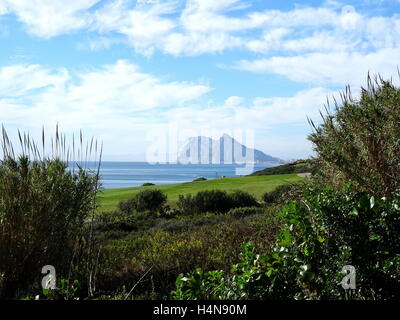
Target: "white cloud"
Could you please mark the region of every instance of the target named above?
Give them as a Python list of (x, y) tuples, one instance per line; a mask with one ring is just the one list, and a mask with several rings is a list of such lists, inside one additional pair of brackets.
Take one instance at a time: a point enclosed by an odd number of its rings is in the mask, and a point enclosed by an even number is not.
[(251, 19), (242, 17), (236, 18), (228, 17), (222, 13), (230, 8), (232, 9), (232, 5), (239, 3), (241, 1), (235, 0), (212, 1), (196, 0), (188, 0), (186, 7), (182, 12), (180, 19), (181, 24), (184, 29), (189, 32), (210, 32), (215, 31), (220, 32), (241, 31), (253, 28), (256, 26)]
[[(92, 50), (100, 50), (118, 43), (130, 45), (137, 53), (149, 55), (157, 51), (176, 56), (216, 53), (237, 49), (239, 54), (255, 53), (234, 64), (237, 69), (266, 74), (277, 74), (294, 81), (312, 84), (315, 88), (300, 92), (291, 97), (277, 98), (256, 98), (249, 103), (233, 93), (222, 104), (205, 107), (196, 102), (212, 89), (201, 83), (164, 81), (152, 75), (141, 72), (137, 66), (126, 61), (120, 61), (114, 64), (80, 72), (62, 69), (53, 70), (39, 65), (16, 65), (0, 68), (0, 108), (3, 122), (40, 126), (43, 122), (54, 123), (58, 121), (71, 130), (82, 128), (94, 128), (114, 149), (119, 144), (121, 150), (135, 145), (130, 140), (166, 121), (177, 121), (193, 126), (262, 128), (266, 126), (287, 126), (305, 122), (305, 115), (315, 116), (324, 102), (330, 86), (350, 84), (358, 86), (364, 83), (368, 71), (388, 77), (395, 73), (400, 55), (400, 15), (380, 16), (377, 12), (361, 13), (351, 6), (343, 6), (338, 1), (328, 0), (320, 7), (297, 6), (290, 10), (272, 10), (254, 11), (246, 0), (145, 0), (136, 2), (125, 0), (30, 0), (0, 0), (0, 15), (14, 14), (30, 34), (46, 39), (79, 30), (88, 31), (88, 47)], [(223, 61), (227, 66), (231, 61)]]
[[(176, 108), (164, 112), (163, 115), (168, 122), (173, 124), (187, 138), (191, 136), (203, 135), (203, 133), (216, 133), (221, 134), (225, 132), (231, 133), (238, 129), (243, 130), (267, 131), (267, 134), (256, 134), (256, 145), (270, 154), (277, 155), (285, 159), (310, 156), (311, 148), (306, 139), (306, 134), (291, 134), (290, 131), (297, 126), (304, 129), (307, 124), (307, 115), (319, 123), (319, 110), (322, 110), (328, 96), (334, 94), (331, 90), (323, 88), (314, 88), (302, 91), (293, 96), (268, 98), (256, 98), (247, 104), (239, 97), (228, 97), (223, 105), (195, 106)], [(310, 132), (307, 129), (302, 131)]]
[(187, 3), (187, 8), (188, 10), (209, 11), (218, 11), (225, 10), (230, 8), (234, 5), (239, 5), (237, 4), (241, 1), (239, 0), (221, 0), (217, 1), (213, 0), (188, 0)]
[(169, 121), (181, 123), (189, 121), (192, 128), (197, 128), (208, 127), (213, 129), (224, 128), (261, 129), (270, 126), (278, 125), (282, 126), (296, 124), (303, 124), (307, 122), (307, 116), (314, 117), (318, 116), (319, 109), (322, 109), (328, 95), (332, 94), (332, 91), (324, 88), (315, 88), (302, 91), (291, 97), (257, 98), (253, 99), (252, 103), (245, 105), (240, 97), (229, 97), (222, 106), (196, 107), (191, 107), (189, 113), (187, 107), (181, 108), (175, 108), (165, 112), (165, 116)]
[(273, 28), (275, 29), (268, 30), (264, 32), (261, 39), (250, 40), (246, 43), (246, 47), (251, 51), (259, 53), (267, 53), (267, 52), (281, 49), (282, 44), (284, 40), (284, 37), (290, 34), (290, 29), (286, 28)]
[(219, 53), (225, 50), (246, 49), (257, 53), (268, 54), (274, 53), (278, 57), (296, 53), (308, 52), (312, 53), (352, 51), (362, 54), (388, 48), (398, 47), (400, 43), (400, 15), (389, 17), (378, 16), (372, 12), (368, 15), (357, 12), (353, 6), (342, 6), (336, 1), (327, 1), (320, 7), (299, 6), (287, 11), (277, 10), (251, 11), (250, 2), (242, 0), (181, 0), (149, 1), (107, 0), (72, 0), (67, 2), (60, 0), (0, 0), (0, 14), (14, 13), (25, 26), (28, 32), (40, 37), (47, 38), (78, 30), (88, 30), (101, 36), (96, 41), (90, 40), (88, 47), (96, 51), (122, 41), (107, 41), (107, 38), (124, 37), (126, 43), (132, 46), (136, 52), (148, 55), (157, 50), (177, 56), (184, 55), (198, 55), (208, 53)]
[(244, 101), (245, 100), (241, 97), (235, 96), (231, 96), (225, 100), (224, 105), (230, 107), (235, 107), (241, 105)]
[(24, 23), (28, 32), (37, 36), (45, 38), (49, 38), (57, 35), (66, 33), (86, 27), (91, 22), (90, 12), (86, 11), (101, 0), (68, 0), (67, 2), (62, 0), (0, 0), (0, 15), (3, 7), (3, 13), (14, 13), (21, 22)]
[(68, 94), (69, 98), (73, 100), (78, 99), (88, 106), (107, 106), (107, 108), (112, 108), (115, 112), (146, 110), (155, 108), (177, 106), (199, 97), (208, 92), (210, 88), (204, 85), (184, 82), (173, 82), (165, 83), (153, 76), (140, 72), (137, 66), (121, 60), (116, 63), (116, 64), (104, 67), (100, 70), (84, 73), (79, 76), (80, 82), (78, 85), (70, 85)]
[(3, 15), (8, 13), (8, 10), (5, 3), (0, 2), (0, 15)]
[(271, 11), (255, 14), (258, 20), (263, 21), (269, 25), (269, 31), (264, 31), (263, 38), (247, 42), (246, 47), (253, 52), (268, 54), (270, 56), (253, 60), (246, 59), (236, 63), (234, 68), (260, 73), (282, 75), (293, 81), (308, 83), (328, 85), (344, 85), (349, 84), (357, 86), (363, 84), (368, 71), (381, 74), (387, 78), (395, 74), (400, 52), (400, 16), (396, 15), (389, 17), (369, 16), (360, 14), (351, 6), (345, 6), (338, 10), (337, 3), (333, 7), (317, 8), (301, 8), (286, 12), (278, 11)]
[(139, 52), (146, 54), (151, 54), (158, 42), (175, 28), (176, 24), (172, 19), (163, 16), (174, 12), (176, 8), (176, 1), (155, 2), (144, 5), (138, 5), (132, 9), (127, 1), (121, 0), (116, 1), (107, 3), (106, 5), (95, 12), (93, 16), (94, 22), (90, 29), (103, 33), (116, 32), (127, 37), (130, 44)]
[[(134, 141), (143, 140), (143, 133), (158, 125), (162, 121), (160, 114), (162, 109), (183, 105), (199, 98), (211, 90), (208, 86), (197, 83), (168, 81), (163, 81), (152, 75), (141, 72), (138, 67), (125, 61), (118, 61), (117, 63), (92, 70), (76, 72), (64, 70), (50, 70), (38, 65), (25, 65), (9, 66), (0, 68), (0, 112), (4, 123), (26, 128), (40, 128), (43, 124), (54, 126), (58, 122), (70, 132), (82, 129), (91, 132), (100, 138), (107, 138), (109, 148), (114, 149), (116, 145), (122, 145), (125, 141), (129, 147)], [(4, 92), (10, 93), (4, 97)]]
[(32, 93), (34, 90), (43, 89), (47, 89), (52, 86), (58, 87), (63, 85), (67, 76), (66, 71), (62, 69), (55, 72), (37, 65), (13, 65), (0, 68), (0, 96), (7, 97), (21, 98)]
[[(146, 149), (146, 137), (148, 133), (170, 122), (178, 123), (180, 127), (194, 129), (209, 128), (215, 130), (223, 128), (234, 130), (236, 128), (264, 129), (272, 126), (289, 127), (294, 124), (305, 124), (306, 115), (316, 117), (330, 91), (322, 88), (316, 88), (300, 92), (292, 97), (270, 98), (255, 98), (249, 103), (239, 96), (228, 96), (223, 105), (212, 104), (206, 107), (198, 101), (212, 88), (200, 83), (178, 82), (163, 81), (154, 76), (140, 71), (137, 66), (124, 61), (119, 61), (114, 64), (78, 72), (63, 69), (53, 70), (37, 65), (19, 65), (0, 68), (0, 112), (4, 123), (33, 131), (44, 124), (52, 129), (58, 121), (66, 133), (83, 129), (87, 134), (94, 135), (105, 142), (105, 154), (133, 154)], [(12, 93), (5, 97), (4, 92)], [(14, 83), (13, 88), (8, 83)]]
[(215, 32), (211, 33), (194, 33), (186, 34), (174, 33), (169, 35), (160, 41), (159, 44), (165, 52), (176, 56), (185, 55), (190, 55), (188, 56), (210, 53), (221, 53), (227, 49), (241, 47), (242, 43), (243, 43), (241, 39), (222, 32)]
[(400, 55), (400, 48), (389, 48), (387, 49), (382, 49), (372, 53), (363, 54), (355, 52), (353, 53), (344, 52), (322, 53), (312, 53), (298, 56), (286, 57), (275, 57), (250, 61), (244, 60), (238, 63), (236, 67), (240, 69), (261, 73), (278, 74), (286, 77), (293, 81), (318, 84), (343, 85), (352, 85), (359, 86), (365, 82), (366, 76), (369, 70), (373, 74), (379, 73), (385, 78), (389, 78), (397, 72), (396, 68), (396, 64)]

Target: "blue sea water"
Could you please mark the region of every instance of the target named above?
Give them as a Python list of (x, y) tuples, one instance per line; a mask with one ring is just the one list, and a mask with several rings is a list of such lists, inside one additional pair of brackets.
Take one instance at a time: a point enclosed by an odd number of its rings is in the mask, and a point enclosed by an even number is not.
[[(236, 168), (243, 167), (243, 165), (231, 164), (190, 164), (186, 165), (180, 164), (150, 164), (146, 162), (106, 162), (101, 163), (100, 171), (102, 188), (107, 189), (130, 187), (139, 186), (146, 182), (157, 184), (168, 184), (186, 182), (192, 181), (197, 178), (202, 177), (209, 179), (217, 178), (222, 176), (231, 177), (236, 177)], [(267, 164), (255, 164), (254, 171), (273, 166)], [(88, 164), (88, 168), (94, 168), (94, 164)]]

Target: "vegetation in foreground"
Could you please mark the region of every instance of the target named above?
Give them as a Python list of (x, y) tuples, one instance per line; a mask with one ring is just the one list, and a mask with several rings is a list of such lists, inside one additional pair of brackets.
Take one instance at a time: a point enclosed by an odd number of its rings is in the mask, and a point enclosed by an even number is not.
[[(19, 297), (25, 292), (29, 292), (40, 288), (38, 281), (41, 275), (40, 271), (43, 266), (51, 264), (55, 267), (58, 273), (68, 279), (74, 277), (82, 281), (86, 279), (85, 275), (94, 266), (91, 257), (91, 250), (92, 240), (89, 232), (89, 226), (85, 223), (95, 211), (95, 203), (98, 186), (98, 173), (91, 174), (80, 167), (76, 167), (73, 171), (67, 170), (69, 152), (65, 147), (65, 137), (59, 134), (57, 128), (55, 140), (52, 144), (52, 156), (45, 156), (45, 145), (44, 130), (40, 149), (28, 136), (19, 134), (22, 152), (21, 156), (15, 156), (13, 147), (3, 127), (3, 139), (2, 143), (3, 159), (0, 163), (0, 298), (12, 298)], [(91, 152), (97, 153), (97, 143), (92, 140), (90, 146)], [(83, 149), (82, 138), (80, 145), (70, 152), (81, 153)], [(86, 289), (88, 283), (83, 282)]]
[[(94, 207), (86, 199), (96, 200), (97, 176), (86, 176), (86, 171), (71, 173), (58, 166), (60, 158), (31, 160), (27, 157), (13, 157), (9, 143), (3, 143), (6, 157), (0, 166), (0, 184), (5, 189), (0, 195), (0, 225), (5, 242), (0, 242), (0, 292), (2, 297), (30, 299), (37, 294), (39, 277), (34, 272), (41, 262), (57, 264), (60, 253), (65, 251), (71, 267), (67, 269), (60, 266), (58, 289), (42, 291), (41, 298), (132, 299), (174, 298), (183, 299), (400, 299), (400, 228), (399, 151), (400, 90), (389, 81), (368, 79), (368, 88), (362, 90), (360, 99), (354, 99), (348, 88), (342, 95), (341, 104), (336, 103), (334, 111), (327, 114), (319, 126), (310, 121), (314, 131), (310, 136), (318, 156), (314, 161), (318, 164), (310, 180), (306, 179), (301, 183), (265, 188), (266, 181), (279, 181), (279, 176), (272, 175), (239, 178), (242, 180), (225, 180), (199, 181), (177, 186), (149, 186), (110, 193), (110, 211), (99, 210), (94, 216)], [(356, 287), (345, 290), (341, 285), (344, 266), (353, 266), (356, 271)], [(37, 216), (50, 223), (49, 216), (60, 221), (63, 226), (61, 236), (68, 241), (65, 248), (61, 248), (59, 229), (45, 228), (36, 221)], [(23, 239), (41, 239), (48, 236), (56, 242), (49, 252), (46, 243), (27, 242)], [(252, 179), (257, 183), (251, 187), (239, 188)], [(28, 279), (22, 270), (32, 270), (32, 276)], [(11, 278), (19, 285), (9, 290)], [(16, 255), (27, 254), (24, 259), (11, 259)], [(72, 197), (83, 190), (84, 197)], [(61, 202), (65, 194), (69, 202)], [(18, 232), (14, 235), (11, 231), (15, 226)], [(5, 249), (3, 243), (13, 244)], [(3, 130), (3, 141), (8, 141)]]

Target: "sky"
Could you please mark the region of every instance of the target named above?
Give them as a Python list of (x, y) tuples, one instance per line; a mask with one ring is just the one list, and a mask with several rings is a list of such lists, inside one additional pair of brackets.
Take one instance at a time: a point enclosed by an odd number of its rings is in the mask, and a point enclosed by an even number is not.
[(271, 155), (285, 159), (305, 158), (313, 154), (307, 135), (311, 132), (307, 116), (318, 122), (325, 103), (349, 84), (356, 94), (365, 83), (368, 72), (396, 80), (400, 54), (400, 0), (309, 1), (222, 0), (0, 0), (0, 121), (14, 138), (18, 129), (39, 137), (43, 125), (50, 134), (57, 124), (67, 136), (82, 130), (86, 137), (94, 136), (104, 144), (104, 160), (144, 161), (149, 145), (160, 139), (168, 140), (176, 136), (182, 141), (191, 136), (241, 132), (254, 132), (254, 146)]

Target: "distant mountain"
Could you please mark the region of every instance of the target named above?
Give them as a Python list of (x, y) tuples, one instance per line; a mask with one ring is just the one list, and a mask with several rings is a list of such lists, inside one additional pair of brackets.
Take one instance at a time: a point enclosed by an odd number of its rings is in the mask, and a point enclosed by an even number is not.
[(255, 164), (272, 163), (285, 163), (282, 159), (266, 154), (260, 150), (249, 148), (241, 144), (233, 138), (226, 134), (216, 140), (208, 137), (201, 136), (189, 138), (187, 142), (181, 150), (178, 157), (178, 161), (181, 163), (204, 164), (217, 163), (224, 164), (257, 163)]

